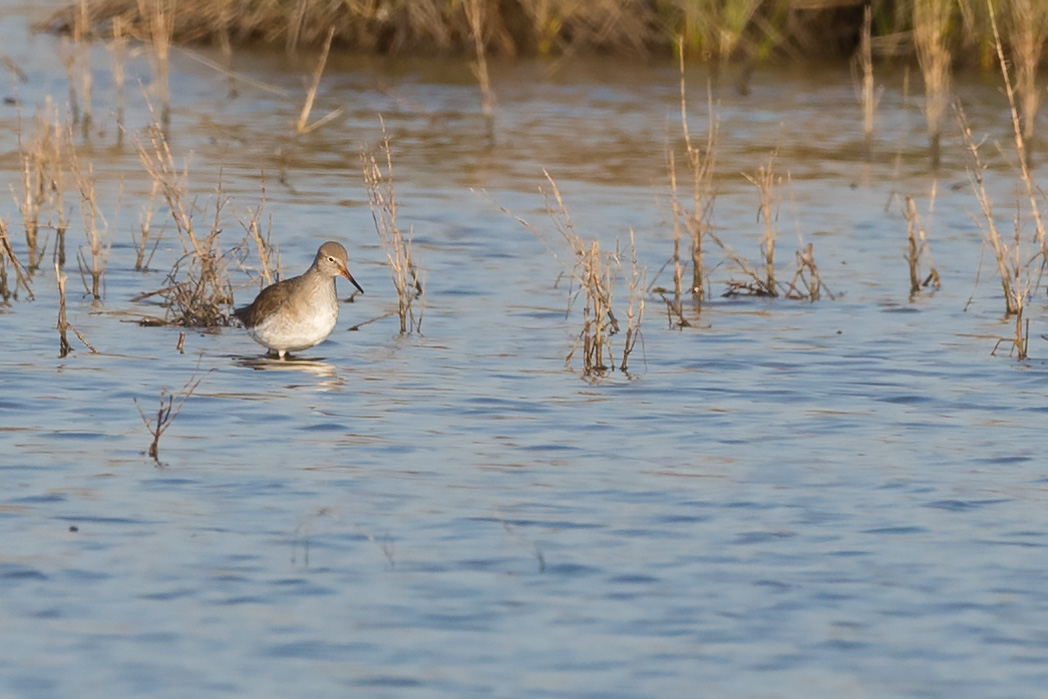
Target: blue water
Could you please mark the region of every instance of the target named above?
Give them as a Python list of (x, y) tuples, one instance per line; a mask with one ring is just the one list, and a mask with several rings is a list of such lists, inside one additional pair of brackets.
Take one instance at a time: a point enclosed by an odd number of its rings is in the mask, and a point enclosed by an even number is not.
[[(319, 241), (338, 238), (350, 249), (350, 269), (367, 293), (346, 304), (333, 337), (295, 362), (268, 362), (243, 330), (186, 331), (183, 354), (176, 349), (180, 328), (141, 328), (135, 321), (163, 310), (130, 298), (159, 287), (182, 249), (169, 223), (149, 273), (135, 272), (132, 236), (150, 187), (132, 143), (149, 121), (138, 87), (129, 88), (125, 146), (115, 147), (108, 56), (100, 45), (93, 50), (95, 130), (77, 144), (94, 167), (111, 244), (102, 302), (83, 295), (73, 252), (83, 241), (75, 191), (69, 190), (68, 318), (92, 345), (58, 359), (57, 292), (49, 257), (33, 279), (34, 297), (0, 308), (0, 639), (0, 695), (21, 697), (150, 696), (1035, 697), (1048, 685), (1048, 480), (1043, 293), (1030, 301), (1030, 359), (1019, 362), (996, 339), (1011, 336), (993, 260), (984, 252), (960, 140), (950, 122), (932, 214), (920, 94), (904, 94), (900, 75), (887, 75), (871, 157), (862, 145), (861, 116), (847, 72), (759, 71), (748, 99), (715, 87), (720, 123), (715, 220), (719, 236), (753, 264), (760, 264), (756, 189), (743, 178), (779, 149), (779, 278), (791, 278), (798, 234), (811, 243), (831, 300), (721, 299), (727, 280), (745, 278), (722, 251), (709, 248), (712, 299), (700, 309), (687, 304), (688, 329), (670, 323), (658, 293), (650, 292), (630, 373), (584, 378), (579, 356), (564, 364), (581, 326), (581, 299), (569, 308), (571, 255), (544, 209), (542, 167), (555, 177), (579, 234), (612, 250), (635, 229), (640, 262), (655, 287), (672, 284), (662, 266), (672, 251), (666, 147), (680, 144), (677, 75), (672, 65), (578, 66), (495, 65), (496, 142), (487, 144), (468, 65), (334, 59), (315, 112), (346, 108), (335, 122), (295, 142), (289, 134), (300, 107), (302, 72), (279, 56), (236, 56), (233, 69), (284, 90), (284, 97), (242, 85), (239, 98), (226, 99), (227, 79), (178, 52), (172, 67), (172, 150), (189, 163), (188, 185), (208, 226), (219, 176), (229, 203), (222, 235), (232, 247), (262, 196), (286, 275), (304, 271)], [(360, 148), (380, 141), (379, 112), (392, 138), (396, 193), (426, 284), (421, 334), (400, 335), (395, 317), (370, 322), (397, 307), (360, 174)], [(0, 91), (18, 96), (24, 125), (48, 94), (60, 105), (67, 95), (58, 39), (23, 31), (40, 10), (5, 2), (4, 49), (31, 78), (18, 87), (6, 73)], [(943, 289), (909, 299), (905, 225), (895, 193), (917, 198)], [(1009, 126), (995, 85), (957, 80), (974, 128), (1007, 145)], [(148, 456), (148, 429), (164, 390), (175, 393), (197, 378), (201, 381), (159, 441), (159, 463)], [(987, 144), (988, 178), (1009, 236), (1016, 197), (1006, 160)], [(0, 111), (6, 182), (18, 189), (17, 109)], [(232, 270), (239, 304), (256, 292), (250, 257)], [(707, 125), (702, 72), (694, 72), (693, 136)], [(17, 253), (24, 253), (17, 207), (0, 205)], [(148, 85), (149, 65), (139, 53), (128, 65)], [(614, 300), (621, 320), (628, 292), (621, 279)], [(528, 219), (537, 236), (498, 208)]]

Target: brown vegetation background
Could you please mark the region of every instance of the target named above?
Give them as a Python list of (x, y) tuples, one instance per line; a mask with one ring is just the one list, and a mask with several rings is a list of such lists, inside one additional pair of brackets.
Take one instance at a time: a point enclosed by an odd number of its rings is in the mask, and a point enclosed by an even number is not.
[[(722, 60), (821, 59), (852, 56), (860, 44), (866, 7), (872, 11), (872, 53), (880, 58), (915, 57), (920, 49), (914, 37), (929, 17), (945, 22), (940, 27), (954, 63), (988, 67), (994, 65), (994, 42), (987, 0), (346, 0), (338, 3), (327, 0), (80, 0), (54, 13), (37, 27), (42, 30), (73, 33), (75, 26), (88, 27), (95, 35), (112, 36), (115, 20), (130, 36), (151, 37), (150, 22), (159, 14), (169, 21), (174, 42), (281, 48), (288, 51), (323, 48), (329, 31), (333, 30), (335, 48), (382, 54), (422, 53), (475, 55), (478, 44), (490, 56), (562, 56), (577, 53), (607, 53), (667, 57), (682, 49), (689, 59), (713, 62)], [(1006, 40), (1043, 42), (1048, 30), (1048, 4), (1040, 0), (991, 0), (999, 17), (1009, 19)]]

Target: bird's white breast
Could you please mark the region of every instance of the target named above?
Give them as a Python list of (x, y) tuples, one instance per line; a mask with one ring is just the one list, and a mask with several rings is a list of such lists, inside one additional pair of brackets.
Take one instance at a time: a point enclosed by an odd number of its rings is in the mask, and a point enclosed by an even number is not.
[(339, 312), (338, 302), (332, 288), (325, 294), (315, 294), (309, 302), (292, 306), (286, 305), (248, 330), (249, 334), (258, 342), (274, 350), (297, 351), (306, 349), (320, 343), (330, 335), (336, 325)]

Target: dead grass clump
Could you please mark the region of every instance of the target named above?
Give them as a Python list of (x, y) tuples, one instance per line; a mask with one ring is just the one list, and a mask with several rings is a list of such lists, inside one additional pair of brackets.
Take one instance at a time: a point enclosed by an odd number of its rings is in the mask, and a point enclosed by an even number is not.
[(774, 168), (775, 153), (766, 162), (760, 165), (754, 176), (743, 172), (744, 177), (757, 188), (760, 198), (757, 219), (764, 222), (764, 232), (761, 238), (760, 248), (763, 261), (763, 273), (711, 231), (707, 234), (746, 277), (745, 281), (729, 280), (725, 296), (744, 296), (778, 297), (779, 293), (775, 272), (775, 252), (778, 233), (778, 204), (776, 196), (776, 187), (781, 185), (782, 177), (775, 175)]
[(397, 204), (395, 196), (390, 142), (383, 123), (383, 138), (379, 149), (384, 161), (384, 170), (372, 152), (365, 151), (361, 153), (365, 183), (368, 191), (369, 204), (378, 236), (385, 252), (392, 279), (398, 295), (398, 314), (400, 321), (400, 332), (421, 332), (422, 312), (421, 307), (417, 318), (415, 314), (415, 301), (422, 297), (423, 286), (419, 271), (413, 259), (410, 234), (406, 237), (397, 224)]
[(197, 232), (196, 211), (188, 196), (188, 164), (178, 170), (160, 124), (155, 122), (147, 131), (148, 142), (138, 142), (139, 157), (166, 204), (184, 254), (175, 262), (167, 276), (167, 286), (138, 296), (133, 301), (159, 295), (166, 309), (166, 318), (160, 323), (190, 327), (212, 327), (229, 325), (232, 317), (232, 288), (228, 270), (229, 257), (236, 252), (237, 248), (224, 252), (219, 248), (223, 209), (227, 202), (220, 185), (214, 197), (214, 217), (206, 233)]
[[(543, 170), (551, 190), (544, 192), (546, 199), (546, 211), (559, 235), (570, 247), (572, 258), (570, 269), (571, 286), (568, 303), (568, 312), (579, 295), (583, 297), (583, 326), (565, 359), (565, 364), (569, 365), (581, 345), (583, 362), (583, 376), (590, 378), (602, 376), (617, 366), (611, 339), (621, 329), (613, 309), (613, 299), (617, 283), (623, 272), (623, 259), (629, 259), (627, 326), (617, 368), (624, 373), (628, 372), (629, 361), (638, 341), (642, 340), (641, 328), (645, 304), (644, 297), (646, 271), (637, 263), (634, 233), (630, 230), (630, 246), (627, 252), (617, 248), (614, 252), (602, 251), (598, 237), (587, 243), (576, 231), (557, 184), (549, 173)], [(546, 243), (538, 230), (524, 219), (514, 216), (517, 221)], [(504, 207), (499, 208), (504, 212), (512, 216)]]
[[(713, 184), (719, 123), (713, 104), (711, 86), (707, 90), (707, 111), (708, 123), (704, 147), (696, 144), (692, 139), (688, 121), (688, 116), (683, 46), (683, 38), (679, 50), (680, 93), (680, 120), (685, 150), (686, 172), (691, 179), (691, 209), (682, 203), (678, 188), (678, 173), (677, 158), (672, 150), (668, 153), (673, 229), (673, 300), (662, 297), (671, 316), (681, 328), (690, 325), (683, 313), (685, 267), (690, 265), (691, 273), (688, 288), (693, 299), (700, 304), (706, 299), (708, 282), (704, 260), (704, 242), (712, 231), (712, 218), (716, 192)], [(686, 230), (688, 237), (688, 251), (682, 252), (683, 234)]]
[(833, 296), (822, 280), (814, 256), (814, 248), (812, 243), (808, 243), (801, 249), (795, 252), (795, 257), (797, 266), (793, 277), (784, 294), (786, 298), (797, 300), (808, 300), (812, 302), (819, 300), (824, 292), (831, 300)]
[(98, 352), (84, 337), (77, 329), (68, 322), (66, 311), (66, 301), (65, 284), (67, 279), (57, 262), (54, 266), (59, 297), (59, 306), (56, 327), (59, 333), (60, 341), (60, 349), (59, 358), (65, 358), (73, 350), (66, 333), (71, 329), (80, 341), (93, 353)]
[[(930, 253), (927, 241), (927, 231), (921, 220), (917, 205), (912, 196), (905, 196), (904, 215), (907, 225), (908, 250), (906, 257), (909, 267), (910, 289), (910, 298), (911, 302), (924, 288), (940, 289), (940, 278), (937, 270), (930, 260)], [(933, 188), (929, 204), (929, 215), (933, 212), (936, 188)], [(922, 273), (922, 260), (927, 262), (928, 273)]]
[(788, 172), (785, 178), (775, 173), (775, 152), (761, 165), (754, 174), (743, 173), (744, 177), (757, 189), (759, 196), (757, 220), (765, 223), (759, 246), (763, 265), (756, 266), (724, 242), (722, 238), (711, 230), (706, 234), (745, 276), (743, 280), (729, 279), (723, 297), (748, 296), (770, 298), (784, 297), (793, 300), (817, 301), (824, 295), (833, 300), (834, 295), (822, 280), (815, 260), (813, 244), (804, 242), (798, 231), (799, 248), (795, 253), (796, 268), (788, 284), (779, 280), (777, 275), (776, 254), (778, 243), (779, 196), (778, 191), (785, 182), (792, 192), (792, 182)]

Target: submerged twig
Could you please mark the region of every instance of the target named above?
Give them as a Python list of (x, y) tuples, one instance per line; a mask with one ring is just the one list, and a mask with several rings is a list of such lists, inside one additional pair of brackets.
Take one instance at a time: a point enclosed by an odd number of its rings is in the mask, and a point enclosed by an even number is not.
[(138, 403), (137, 399), (133, 399), (148, 430), (153, 438), (148, 450), (148, 454), (160, 466), (160, 462), (158, 456), (159, 440), (163, 433), (169, 428), (184, 406), (187, 399), (192, 395), (203, 379), (212, 369), (201, 376), (197, 376), (196, 371), (181, 389), (172, 394), (166, 387), (161, 388), (160, 405), (154, 420), (147, 418)]

